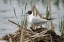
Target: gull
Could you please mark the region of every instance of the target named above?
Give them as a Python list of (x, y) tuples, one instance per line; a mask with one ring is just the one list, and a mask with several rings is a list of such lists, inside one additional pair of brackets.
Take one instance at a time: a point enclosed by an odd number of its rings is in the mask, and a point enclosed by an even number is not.
[(43, 24), (47, 23), (47, 20), (45, 19), (43, 19), (39, 17), (33, 16), (33, 12), (30, 10), (26, 13), (27, 15), (27, 19), (28, 17), (27, 21), (31, 24), (34, 24), (36, 26), (41, 26)]

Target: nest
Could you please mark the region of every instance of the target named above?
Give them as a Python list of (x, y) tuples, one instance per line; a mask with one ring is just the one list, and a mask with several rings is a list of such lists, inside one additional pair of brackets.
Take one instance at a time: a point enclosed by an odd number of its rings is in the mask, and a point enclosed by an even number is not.
[[(34, 32), (28, 29), (24, 29), (25, 31), (23, 35), (24, 35), (24, 42), (61, 42), (61, 37), (58, 35), (53, 31), (52, 30), (47, 30), (48, 29), (42, 28), (42, 31), (38, 33), (37, 32)], [(9, 42), (10, 37), (12, 41), (12, 42), (20, 42), (21, 29), (18, 29), (17, 32), (15, 32), (15, 34), (9, 34), (9, 35), (6, 34), (5, 36), (2, 37), (3, 40), (5, 40)], [(44, 30), (43, 30), (44, 29)]]

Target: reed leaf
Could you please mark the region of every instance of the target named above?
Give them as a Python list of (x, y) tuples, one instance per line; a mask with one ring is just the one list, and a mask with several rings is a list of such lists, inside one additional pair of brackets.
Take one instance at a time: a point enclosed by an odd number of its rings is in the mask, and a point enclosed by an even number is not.
[(47, 4), (46, 15), (46, 19), (48, 19), (50, 15), (50, 12), (48, 10), (48, 6)]
[(17, 0), (19, 7), (21, 3), (21, 0)]
[(62, 22), (61, 20), (60, 28), (60, 32), (61, 32), (62, 26)]
[(8, 1), (9, 0), (4, 0), (2, 1), (6, 4)]
[(25, 10), (26, 10), (27, 2), (26, 2), (25, 6)]
[(58, 13), (59, 23), (59, 32), (61, 32), (61, 23), (62, 25), (61, 19), (59, 14)]
[[(16, 11), (15, 13), (15, 8), (13, 7), (15, 17), (17, 20)], [(17, 19), (18, 25), (19, 23)]]
[(59, 10), (59, 4), (60, 0), (56, 0), (54, 4), (58, 7)]
[[(21, 19), (21, 26), (23, 26), (23, 22), (24, 23)], [(22, 11), (22, 15), (23, 15), (23, 9)], [(23, 16), (21, 16), (21, 17), (22, 17)]]
[(33, 0), (31, 0), (30, 3), (31, 6), (33, 1)]
[(44, 1), (46, 0), (42, 0), (43, 5), (44, 3)]
[(62, 0), (62, 4), (64, 8), (64, 0)]
[(27, 15), (25, 18), (25, 28), (27, 28), (27, 23), (28, 25), (27, 19)]
[(59, 30), (61, 33), (61, 22), (59, 22)]
[(60, 42), (64, 42), (64, 20), (62, 18), (61, 23), (61, 27), (60, 31), (61, 29), (61, 33), (62, 41)]

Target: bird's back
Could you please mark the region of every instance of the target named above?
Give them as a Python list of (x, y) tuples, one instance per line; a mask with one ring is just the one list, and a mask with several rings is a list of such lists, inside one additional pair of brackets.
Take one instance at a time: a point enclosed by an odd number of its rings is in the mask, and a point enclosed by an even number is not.
[(48, 20), (37, 17), (34, 16), (32, 19), (32, 23), (37, 24), (39, 24), (47, 22), (47, 21)]

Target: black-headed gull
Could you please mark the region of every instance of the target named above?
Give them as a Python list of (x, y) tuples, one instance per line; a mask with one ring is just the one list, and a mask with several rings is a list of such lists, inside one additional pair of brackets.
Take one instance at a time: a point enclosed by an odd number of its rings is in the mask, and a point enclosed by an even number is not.
[(46, 19), (43, 19), (39, 17), (33, 16), (33, 12), (31, 10), (26, 13), (28, 16), (27, 15), (28, 21), (30, 24), (36, 24), (34, 25), (39, 26), (48, 22), (47, 21)]

